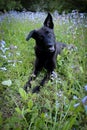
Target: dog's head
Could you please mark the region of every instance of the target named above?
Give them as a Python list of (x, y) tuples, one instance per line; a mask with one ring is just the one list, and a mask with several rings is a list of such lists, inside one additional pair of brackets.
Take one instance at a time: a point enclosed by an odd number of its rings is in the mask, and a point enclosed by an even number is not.
[(32, 30), (28, 35), (26, 39), (27, 41), (31, 38), (35, 39), (36, 41), (36, 45), (39, 49), (43, 51), (54, 52), (55, 50), (55, 37), (53, 29), (54, 27), (53, 21), (52, 17), (50, 13), (48, 13), (48, 15), (45, 20), (43, 24), (44, 24), (43, 27), (39, 28), (41, 29), (36, 30)]

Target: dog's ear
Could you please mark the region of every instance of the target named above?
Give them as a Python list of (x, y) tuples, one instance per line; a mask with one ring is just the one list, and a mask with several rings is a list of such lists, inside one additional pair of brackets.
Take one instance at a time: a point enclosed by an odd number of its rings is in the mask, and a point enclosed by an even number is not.
[(54, 28), (53, 20), (51, 14), (49, 12), (48, 15), (45, 20), (44, 22), (44, 26), (46, 26), (52, 29)]
[(35, 38), (36, 30), (32, 30), (28, 35), (26, 38), (26, 41), (30, 40), (30, 38)]

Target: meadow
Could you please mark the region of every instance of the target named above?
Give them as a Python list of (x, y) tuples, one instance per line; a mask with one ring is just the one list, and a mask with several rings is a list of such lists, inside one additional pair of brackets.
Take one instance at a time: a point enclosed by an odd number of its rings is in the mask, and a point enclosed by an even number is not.
[[(52, 14), (54, 22), (54, 29), (56, 40), (68, 44), (74, 44), (74, 48), (71, 50), (64, 49), (61, 54), (57, 58), (57, 65), (56, 70), (58, 77), (52, 82), (49, 80), (41, 89), (39, 93), (32, 94), (30, 88), (27, 94), (23, 89), (23, 87), (31, 74), (32, 74), (34, 63), (35, 57), (34, 50), (35, 42), (32, 38), (28, 43), (25, 39), (28, 33), (35, 28), (39, 28), (43, 25), (43, 21), (48, 14), (39, 12), (34, 13), (30, 12), (23, 12), (19, 13), (14, 11), (0, 15), (0, 130), (86, 130), (87, 128), (87, 15), (79, 13), (74, 11), (69, 14), (64, 14), (60, 15), (56, 12)], [(40, 79), (42, 79), (45, 72), (45, 70), (43, 70), (35, 81), (32, 82), (32, 88), (38, 84)]]

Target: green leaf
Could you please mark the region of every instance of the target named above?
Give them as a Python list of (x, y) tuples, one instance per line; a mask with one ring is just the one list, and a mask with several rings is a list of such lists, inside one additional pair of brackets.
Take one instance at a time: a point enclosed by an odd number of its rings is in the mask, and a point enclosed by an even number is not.
[(63, 54), (67, 56), (69, 52), (69, 49), (68, 51), (65, 47), (63, 50)]
[(25, 109), (25, 113), (23, 114), (31, 113), (33, 111), (31, 110), (28, 108), (29, 109)]
[(28, 107), (30, 110), (33, 106), (33, 101), (31, 100), (30, 99), (28, 103)]
[(84, 108), (87, 116), (87, 105), (84, 105)]
[(81, 65), (80, 68), (81, 73), (84, 73), (83, 68)]
[(23, 106), (22, 110), (22, 114), (23, 118), (26, 112)]
[(1, 126), (3, 122), (2, 113), (0, 111), (0, 126)]
[(44, 119), (46, 117), (44, 113), (41, 113), (41, 118)]
[(28, 98), (28, 96), (24, 89), (20, 88), (19, 87), (19, 92), (21, 96), (23, 99), (24, 100), (26, 101)]
[(67, 122), (66, 120), (64, 127), (63, 125), (63, 130), (71, 130), (72, 127), (76, 119), (76, 117), (71, 117)]
[(58, 61), (61, 60), (61, 55), (58, 55), (57, 58)]
[(17, 113), (21, 115), (22, 113), (22, 112), (19, 107), (16, 107), (15, 109)]

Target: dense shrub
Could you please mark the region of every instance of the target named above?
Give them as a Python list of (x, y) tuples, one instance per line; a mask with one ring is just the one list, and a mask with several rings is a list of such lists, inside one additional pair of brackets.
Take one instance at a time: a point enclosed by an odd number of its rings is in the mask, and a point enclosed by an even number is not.
[(20, 0), (17, 1), (13, 0), (0, 0), (0, 9), (1, 11), (5, 11), (6, 9), (6, 11), (13, 10), (19, 10), (23, 7), (22, 6), (20, 2)]
[(35, 0), (37, 1), (32, 0), (28, 1), (30, 0), (26, 0), (26, 3), (25, 0), (21, 0), (23, 7), (27, 9), (27, 10), (38, 11), (39, 10), (40, 11), (44, 10), (47, 11), (51, 11), (58, 10), (59, 13), (60, 11), (60, 13), (64, 11), (67, 12), (71, 12), (71, 11), (76, 9), (80, 11), (81, 12), (86, 12), (87, 10), (86, 9), (87, 5), (87, 1), (85, 0), (75, 0), (77, 1), (69, 0), (65, 1), (67, 0), (53, 0), (55, 1), (51, 0)]
[(74, 0), (76, 1), (72, 0), (66, 0), (68, 1), (64, 0), (0, 0), (0, 10), (8, 10), (6, 11), (10, 10), (14, 10), (12, 9), (16, 10), (20, 10), (20, 11), (24, 9), (31, 11), (44, 11), (42, 10), (47, 11), (51, 11), (51, 12), (55, 10), (56, 10), (60, 13), (64, 11), (67, 12), (71, 12), (73, 10), (77, 10), (81, 12), (87, 12), (87, 0)]

